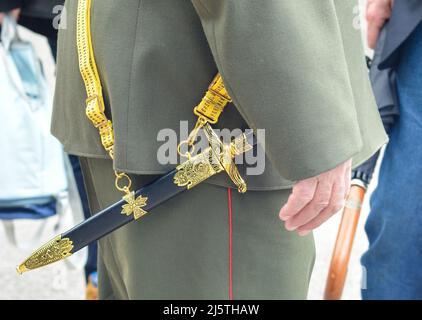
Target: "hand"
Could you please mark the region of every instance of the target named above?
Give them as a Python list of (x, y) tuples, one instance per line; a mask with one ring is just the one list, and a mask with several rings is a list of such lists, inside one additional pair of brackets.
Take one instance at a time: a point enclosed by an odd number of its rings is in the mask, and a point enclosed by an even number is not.
[[(11, 14), (13, 18), (17, 21), (19, 17), (21, 9), (19, 8), (18, 8), (11, 10), (9, 14)], [(1, 25), (6, 14), (7, 13), (1, 12), (0, 13), (0, 25)]]
[(294, 185), (292, 193), (284, 207), (280, 211), (279, 218), (285, 222), (286, 229), (290, 231), (296, 230), (298, 234), (302, 236), (306, 235), (312, 230), (318, 227), (336, 213), (343, 207), (350, 188), (351, 172), (352, 160), (348, 161), (329, 171), (321, 174), (315, 177), (300, 181)]
[(371, 49), (375, 49), (379, 34), (386, 21), (391, 17), (394, 0), (367, 0), (366, 19), (368, 24), (367, 31), (367, 37), (368, 45)]

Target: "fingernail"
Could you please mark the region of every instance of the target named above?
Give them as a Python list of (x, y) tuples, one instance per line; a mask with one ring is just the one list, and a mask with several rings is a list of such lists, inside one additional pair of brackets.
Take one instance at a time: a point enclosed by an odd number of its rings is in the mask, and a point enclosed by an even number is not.
[(287, 216), (283, 215), (279, 215), (279, 217), (282, 221), (286, 221), (290, 218)]
[(302, 230), (304, 231), (299, 231), (298, 234), (300, 236), (305, 236), (309, 234), (310, 232), (310, 230)]
[(289, 218), (288, 217), (285, 213), (285, 212), (281, 210), (279, 214), (279, 218), (284, 221), (285, 221)]
[(285, 224), (285, 228), (289, 231), (293, 231), (297, 229), (297, 227), (295, 226), (291, 226), (287, 224)]

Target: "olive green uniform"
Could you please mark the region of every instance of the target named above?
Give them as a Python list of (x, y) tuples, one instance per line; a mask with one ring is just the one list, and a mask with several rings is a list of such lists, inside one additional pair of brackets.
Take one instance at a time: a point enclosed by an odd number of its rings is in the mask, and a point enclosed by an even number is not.
[[(314, 260), (314, 245), (312, 235), (305, 237), (286, 231), (278, 217), (277, 213), (282, 203), (286, 201), (289, 194), (288, 190), (279, 190), (263, 192), (251, 191), (244, 195), (232, 192), (232, 280), (230, 285), (230, 247), (228, 199), (227, 189), (208, 184), (203, 184), (191, 190), (187, 194), (171, 199), (137, 222), (132, 223), (114, 232), (100, 241), (99, 270), (100, 298), (108, 299), (228, 299), (230, 295), (230, 286), (234, 299), (305, 299)], [(118, 191), (107, 186), (114, 184), (114, 175), (110, 160), (83, 158), (81, 162), (83, 167), (92, 210), (98, 211), (118, 200), (121, 195)], [(134, 176), (136, 188), (155, 178), (149, 176)]]
[[(305, 298), (314, 255), (312, 236), (301, 238), (284, 230), (277, 213), (287, 199), (293, 182), (324, 172), (351, 158), (356, 166), (374, 154), (387, 140), (374, 102), (367, 75), (359, 30), (354, 28), (356, 2), (339, 0), (274, 0), (262, 1), (226, 0), (92, 0), (92, 32), (95, 55), (102, 82), (108, 116), (112, 117), (115, 133), (115, 169), (131, 173), (138, 186), (173, 167), (157, 162), (157, 150), (163, 142), (157, 141), (157, 134), (163, 127), (179, 131), (179, 120), (188, 120), (191, 129), (195, 122), (193, 110), (218, 69), (234, 102), (227, 107), (216, 128), (265, 129), (266, 170), (263, 175), (246, 177), (250, 191), (244, 195), (232, 194), (231, 215), (227, 190), (232, 184), (223, 174), (156, 209), (143, 219), (118, 230), (100, 242), (100, 289), (102, 298), (229, 298), (230, 287), (235, 298)], [(102, 148), (98, 133), (85, 116), (85, 90), (78, 68), (76, 45), (76, 1), (66, 1), (66, 28), (60, 31), (56, 95), (52, 131), (69, 152), (84, 157), (83, 164), (92, 210), (97, 211), (118, 200), (121, 194), (114, 190), (113, 165)]]

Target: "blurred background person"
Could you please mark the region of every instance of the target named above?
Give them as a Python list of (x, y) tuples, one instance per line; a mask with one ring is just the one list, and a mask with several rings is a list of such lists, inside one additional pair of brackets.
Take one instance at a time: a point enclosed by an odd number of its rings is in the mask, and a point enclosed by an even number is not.
[[(17, 20), (19, 24), (33, 31), (46, 37), (48, 41), (54, 59), (56, 59), (57, 49), (57, 39), (58, 15), (62, 12), (63, 8), (64, 0), (0, 0), (0, 28), (6, 14), (9, 14)], [(96, 298), (97, 294), (97, 273), (97, 244), (95, 243), (88, 247), (88, 259), (85, 268), (85, 275), (87, 283), (87, 298)], [(78, 156), (68, 155), (71, 164), (81, 200), (82, 205), (85, 218), (90, 218), (90, 212)]]
[(380, 169), (378, 185), (371, 198), (371, 211), (365, 227), (369, 242), (369, 248), (360, 261), (366, 270), (366, 287), (362, 291), (362, 299), (422, 299), (422, 272), (420, 268), (422, 264), (422, 203), (421, 199), (422, 181), (422, 19), (422, 0), (367, 0), (367, 34), (368, 46), (376, 51), (371, 69), (371, 80), (378, 105), (383, 116), (383, 121), (390, 138)]
[(53, 27), (54, 20), (57, 16), (57, 11), (60, 7), (57, 6), (63, 6), (64, 0), (0, 0), (0, 25), (4, 15), (9, 12), (17, 19), (19, 20), (19, 24), (33, 31), (46, 37), (50, 45), (54, 57), (56, 56), (57, 40), (57, 29)]

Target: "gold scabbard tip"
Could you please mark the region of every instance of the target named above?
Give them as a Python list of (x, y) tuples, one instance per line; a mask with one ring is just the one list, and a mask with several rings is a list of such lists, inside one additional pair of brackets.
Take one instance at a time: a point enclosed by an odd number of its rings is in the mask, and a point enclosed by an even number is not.
[(30, 269), (27, 268), (23, 262), (22, 264), (17, 267), (16, 270), (19, 275), (21, 275), (26, 272), (30, 270)]
[(17, 273), (22, 274), (28, 271), (42, 267), (64, 259), (72, 255), (73, 243), (69, 238), (62, 238), (60, 234), (59, 236), (48, 242), (30, 255), (24, 262), (17, 267)]

